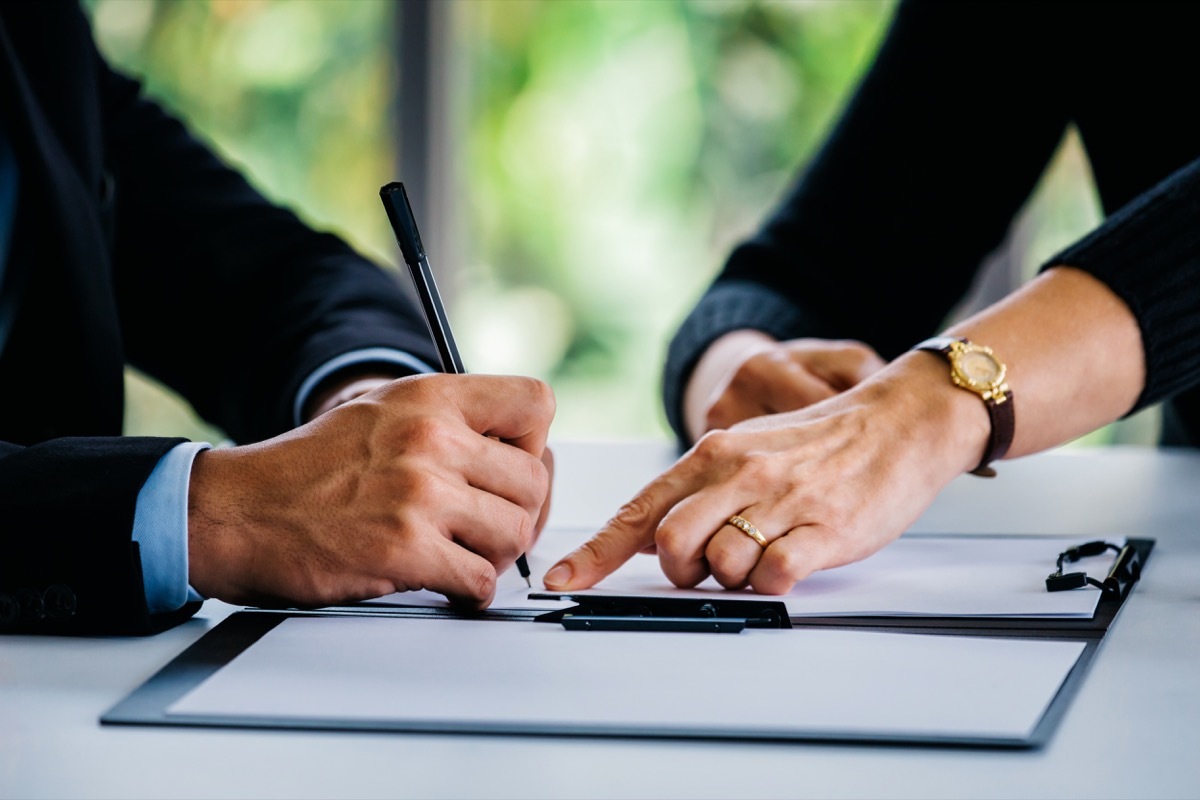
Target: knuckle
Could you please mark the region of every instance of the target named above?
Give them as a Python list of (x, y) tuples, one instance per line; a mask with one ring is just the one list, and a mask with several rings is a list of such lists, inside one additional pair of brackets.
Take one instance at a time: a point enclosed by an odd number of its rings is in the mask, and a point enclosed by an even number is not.
[(832, 502), (822, 502), (812, 497), (808, 502), (811, 510), (811, 517), (816, 521), (808, 537), (814, 539), (819, 538), (823, 540), (838, 543), (840, 548), (851, 542), (840, 536), (835, 532), (848, 530), (852, 524), (854, 511), (840, 503)]
[(751, 452), (742, 455), (738, 466), (737, 477), (743, 485), (757, 487), (775, 486), (786, 480), (786, 474), (782, 464), (774, 456), (765, 453)]
[(793, 583), (806, 577), (811, 573), (811, 566), (802, 554), (791, 549), (776, 548), (768, 550), (764, 555), (761, 562), (773, 584), (786, 582), (789, 586)]
[(636, 496), (623, 505), (609, 522), (607, 527), (629, 530), (634, 529), (639, 529), (649, 524), (653, 514), (654, 509), (647, 494), (643, 493)]
[(394, 519), (387, 534), (364, 544), (355, 546), (360, 551), (365, 563), (384, 567), (403, 562), (406, 552), (410, 547), (409, 539), (399, 519)]
[(445, 420), (437, 416), (429, 415), (423, 415), (411, 420), (404, 437), (411, 447), (424, 451), (439, 452), (446, 447), (452, 436), (452, 426)]
[(585, 542), (571, 554), (571, 560), (576, 561), (581, 559), (588, 564), (599, 566), (607, 564), (616, 556), (616, 545), (609, 540), (611, 539), (602, 533)]
[(711, 575), (723, 588), (730, 589), (742, 588), (745, 584), (745, 570), (738, 568), (732, 555), (729, 551), (714, 542), (706, 552), (706, 559)]
[(374, 563), (400, 567), (426, 549), (429, 526), (428, 516), (417, 506), (411, 503), (404, 503), (391, 512), (385, 522), (388, 526), (388, 534), (377, 550), (370, 554)]
[(515, 515), (511, 529), (514, 533), (514, 555), (518, 555), (528, 550), (535, 540), (535, 520), (524, 509), (514, 508)]
[(552, 388), (544, 381), (533, 379), (527, 379), (530, 385), (531, 405), (540, 412), (540, 416), (551, 420), (556, 413), (556, 398)]
[(733, 436), (728, 431), (720, 430), (713, 430), (702, 436), (694, 445), (691, 456), (698, 463), (698, 467), (703, 470), (727, 460), (736, 453), (736, 447)]
[(462, 583), (466, 596), (482, 604), (489, 602), (494, 595), (496, 589), (497, 577), (495, 570), (486, 562), (473, 562), (473, 566), (464, 572)]
[(655, 533), (654, 542), (660, 553), (666, 553), (670, 555), (679, 554), (686, 546), (687, 532), (677, 523), (669, 518), (660, 523)]
[(413, 516), (424, 512), (417, 510), (432, 507), (437, 509), (444, 508), (449, 498), (449, 492), (443, 480), (434, 474), (423, 470), (405, 470), (397, 481), (398, 489), (405, 501), (403, 511), (405, 522), (411, 524)]
[(533, 504), (540, 505), (546, 498), (550, 490), (551, 478), (549, 468), (542, 460), (531, 456), (529, 459), (530, 463), (530, 482)]

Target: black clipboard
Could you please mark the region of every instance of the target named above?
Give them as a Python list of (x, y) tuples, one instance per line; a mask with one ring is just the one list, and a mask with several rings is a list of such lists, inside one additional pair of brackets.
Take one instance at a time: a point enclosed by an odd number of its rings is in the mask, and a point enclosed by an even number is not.
[[(660, 631), (710, 630), (727, 634), (712, 623), (724, 620), (754, 620), (750, 627), (835, 629), (898, 634), (958, 636), (1075, 642), (1083, 649), (1028, 736), (910, 734), (885, 731), (767, 730), (739, 726), (734, 719), (727, 725), (708, 727), (620, 725), (546, 725), (446, 722), (432, 718), (400, 721), (359, 719), (295, 718), (243, 715), (219, 716), (170, 713), (171, 706), (287, 619), (313, 616), (313, 612), (249, 610), (232, 614), (101, 717), (102, 724), (347, 731), (597, 736), (854, 743), (864, 744), (1013, 749), (1039, 748), (1049, 740), (1077, 692), (1107, 633), (1140, 576), (1140, 570), (1119, 594), (1102, 599), (1090, 620), (1061, 620), (881, 617), (781, 618), (770, 613), (771, 601), (748, 604), (736, 601), (702, 611), (656, 598), (611, 598), (589, 609), (578, 607), (538, 615), (453, 614), (430, 608), (409, 617), (388, 614), (390, 620), (461, 617), (501, 624), (549, 623), (563, 626), (563, 636), (591, 636), (586, 633), (573, 633), (563, 618), (615, 620), (619, 630)], [(1139, 553), (1139, 564), (1145, 564), (1154, 543), (1148, 539), (1128, 539)], [(344, 616), (335, 610), (316, 614), (325, 617)], [(695, 622), (698, 627), (679, 626), (680, 622)], [(633, 624), (622, 627), (622, 615)], [(590, 629), (576, 624), (574, 631)], [(785, 629), (774, 635), (790, 636)]]
[[(617, 720), (600, 723), (477, 722), (430, 717), (398, 720), (345, 717), (276, 717), (251, 713), (231, 715), (172, 713), (169, 709), (180, 699), (287, 620), (311, 616), (261, 611), (242, 611), (227, 618), (101, 718), (103, 724), (362, 732), (533, 735), (662, 739), (748, 740), (782, 742), (813, 742), (998, 749), (1027, 749), (1046, 744), (1082, 681), (1099, 647), (1099, 640), (1086, 641), (1078, 658), (1029, 735), (968, 735), (927, 732), (918, 734), (881, 730), (842, 731), (818, 728), (772, 729), (734, 719), (719, 725), (697, 726), (663, 723), (650, 726)], [(369, 621), (400, 626), (418, 623), (416, 619), (391, 617)], [(532, 626), (531, 621), (486, 621), (488, 626)], [(576, 639), (595, 636), (561, 630), (557, 635)], [(770, 635), (789, 637), (793, 633), (782, 629)], [(329, 616), (319, 622), (335, 622)]]

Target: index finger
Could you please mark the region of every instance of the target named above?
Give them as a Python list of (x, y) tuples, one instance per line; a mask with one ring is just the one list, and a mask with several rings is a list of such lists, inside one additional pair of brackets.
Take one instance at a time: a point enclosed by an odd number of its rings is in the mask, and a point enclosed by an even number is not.
[(652, 481), (633, 498), (621, 507), (615, 516), (593, 537), (549, 569), (543, 580), (545, 587), (553, 591), (565, 591), (589, 588), (614, 571), (641, 550), (653, 544), (658, 526), (667, 512), (696, 489), (694, 471), (684, 459)]

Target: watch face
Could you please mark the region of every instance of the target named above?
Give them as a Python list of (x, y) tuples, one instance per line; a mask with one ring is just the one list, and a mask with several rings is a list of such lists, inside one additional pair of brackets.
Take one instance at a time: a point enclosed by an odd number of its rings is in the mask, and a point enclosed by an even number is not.
[(964, 381), (972, 387), (983, 388), (991, 387), (1003, 381), (1004, 373), (1004, 368), (994, 356), (982, 350), (968, 350), (959, 354), (954, 363), (955, 370)]

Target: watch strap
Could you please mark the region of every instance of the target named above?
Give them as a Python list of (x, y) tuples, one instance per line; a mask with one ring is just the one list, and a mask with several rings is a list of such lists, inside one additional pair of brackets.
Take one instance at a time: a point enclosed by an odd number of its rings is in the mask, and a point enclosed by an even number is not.
[[(1012, 390), (1006, 390), (1001, 401), (994, 397), (981, 398), (989, 415), (991, 427), (987, 444), (981, 461), (970, 473), (985, 477), (994, 477), (997, 472), (989, 465), (993, 461), (1001, 459), (1008, 451), (1015, 435), (1015, 416)], [(937, 352), (950, 359), (956, 344), (971, 345), (969, 339), (946, 336), (937, 336), (926, 340), (917, 345), (914, 349)]]
[(991, 430), (985, 453), (979, 465), (971, 471), (973, 474), (985, 477), (994, 477), (996, 473), (989, 463), (1003, 458), (1010, 448), (1015, 432), (1015, 416), (1013, 402), (1013, 392), (1010, 390), (1005, 393), (1005, 400), (999, 403), (993, 398), (985, 399), (984, 403), (991, 419)]

